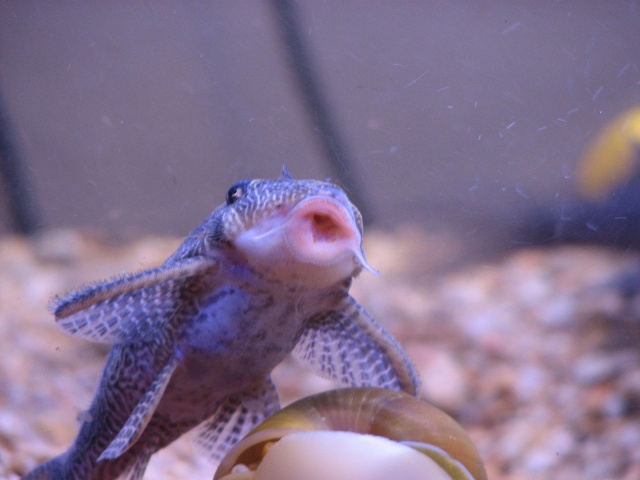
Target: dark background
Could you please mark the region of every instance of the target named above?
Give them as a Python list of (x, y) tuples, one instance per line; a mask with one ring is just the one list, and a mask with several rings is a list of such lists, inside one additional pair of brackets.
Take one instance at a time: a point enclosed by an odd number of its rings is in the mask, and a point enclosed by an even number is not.
[[(306, 1), (296, 2), (302, 36), (316, 68), (317, 79), (351, 161), (346, 173), (360, 181), (372, 218), (385, 228), (414, 221), (426, 226), (456, 225), (472, 242), (529, 221), (530, 213), (570, 198), (575, 166), (590, 139), (612, 118), (640, 101), (640, 7), (637, 2), (584, 2), (370, 1)], [(273, 3), (264, 1), (141, 1), (137, 2), (0, 1), (0, 88), (38, 225), (46, 227), (87, 226), (115, 239), (145, 233), (187, 234), (223, 199), (228, 186), (240, 178), (276, 177), (284, 163), (295, 177), (322, 178), (337, 176), (323, 154), (291, 71)], [(5, 210), (0, 215), (0, 232), (8, 232), (11, 226)]]

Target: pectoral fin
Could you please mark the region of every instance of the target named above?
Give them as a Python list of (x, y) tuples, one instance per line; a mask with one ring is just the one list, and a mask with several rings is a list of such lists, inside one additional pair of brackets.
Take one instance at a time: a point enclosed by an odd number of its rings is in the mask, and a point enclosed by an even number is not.
[(153, 415), (161, 399), (175, 369), (180, 362), (179, 358), (174, 356), (165, 366), (138, 403), (132, 412), (127, 421), (120, 431), (98, 458), (98, 461), (106, 459), (113, 459), (118, 457), (124, 453), (128, 448), (136, 442), (146, 427)]
[(280, 408), (278, 394), (270, 378), (268, 378), (253, 389), (227, 397), (220, 405), (212, 417), (197, 427), (198, 433), (196, 443), (216, 462), (220, 461), (231, 448), (250, 431)]
[(292, 352), (293, 356), (322, 376), (338, 382), (343, 386), (359, 387), (364, 386), (402, 390), (413, 395), (417, 395), (419, 383), (415, 368), (397, 341), (371, 317), (353, 298), (346, 296), (336, 309), (322, 312), (311, 318)]
[(163, 328), (162, 322), (168, 322), (180, 304), (181, 287), (192, 278), (213, 271), (218, 263), (212, 257), (193, 257), (171, 265), (166, 265), (93, 285), (53, 300), (49, 308), (55, 315), (58, 326), (67, 333), (97, 342), (114, 343), (133, 340)]

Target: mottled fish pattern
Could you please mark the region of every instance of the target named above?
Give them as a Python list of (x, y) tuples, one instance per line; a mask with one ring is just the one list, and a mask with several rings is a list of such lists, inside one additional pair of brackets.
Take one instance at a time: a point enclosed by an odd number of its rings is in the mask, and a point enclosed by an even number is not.
[(27, 474), (25, 479), (86, 480), (141, 479), (151, 455), (188, 431), (198, 428), (197, 442), (217, 461), (248, 431), (280, 408), (278, 396), (269, 374), (289, 353), (319, 374), (345, 386), (373, 386), (418, 393), (417, 373), (400, 346), (348, 293), (351, 281), (367, 264), (361, 248), (362, 222), (360, 214), (340, 188), (329, 181), (293, 180), (285, 170), (279, 179), (242, 181), (230, 187), (225, 200), (160, 267), (102, 282), (53, 300), (51, 308), (62, 331), (93, 341), (112, 344), (95, 396), (71, 448)]

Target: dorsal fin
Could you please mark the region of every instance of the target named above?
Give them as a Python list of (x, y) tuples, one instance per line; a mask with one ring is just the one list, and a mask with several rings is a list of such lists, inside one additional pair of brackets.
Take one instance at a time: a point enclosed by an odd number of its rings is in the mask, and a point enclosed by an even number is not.
[(281, 174), (281, 179), (286, 180), (293, 180), (293, 178), (289, 172), (288, 171), (286, 165), (283, 164)]

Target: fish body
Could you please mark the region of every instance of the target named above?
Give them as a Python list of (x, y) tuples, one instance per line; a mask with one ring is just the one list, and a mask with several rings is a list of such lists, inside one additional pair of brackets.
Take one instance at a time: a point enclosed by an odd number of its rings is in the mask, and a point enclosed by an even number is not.
[(345, 386), (378, 386), (417, 394), (418, 385), (416, 371), (398, 344), (347, 292), (353, 277), (368, 266), (361, 249), (362, 221), (359, 213), (340, 188), (329, 182), (293, 179), (284, 171), (280, 179), (237, 182), (228, 192), (225, 200), (183, 243), (162, 266), (90, 286), (53, 301), (51, 307), (62, 330), (96, 342), (113, 343), (95, 396), (74, 443), (66, 452), (35, 469), (24, 479), (61, 479), (106, 480), (120, 478), (141, 479), (151, 455), (193, 428), (198, 428), (197, 441), (217, 460), (251, 429), (280, 408), (277, 393), (269, 375), (289, 353), (317, 372)]

